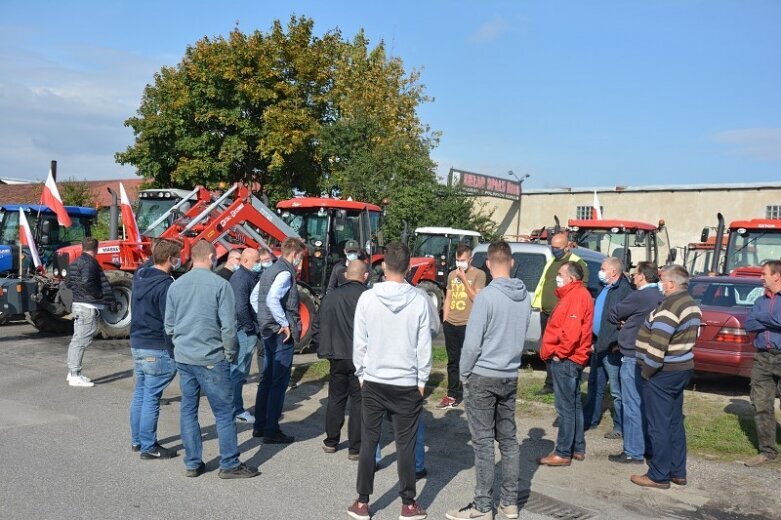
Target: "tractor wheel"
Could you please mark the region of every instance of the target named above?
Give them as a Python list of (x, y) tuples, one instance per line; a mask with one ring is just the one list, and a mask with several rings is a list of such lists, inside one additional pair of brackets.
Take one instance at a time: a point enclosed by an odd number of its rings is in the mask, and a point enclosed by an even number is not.
[(56, 334), (73, 334), (73, 320), (62, 318), (64, 317), (55, 316), (45, 310), (38, 310), (28, 316), (28, 321), (40, 332)]
[(438, 312), (441, 316), (443, 310), (444, 296), (442, 289), (434, 283), (429, 281), (423, 281), (418, 284), (418, 287), (426, 292), (431, 299), (437, 309)]
[(132, 274), (119, 270), (105, 271), (105, 273), (119, 307), (116, 313), (112, 312), (107, 308), (101, 309), (101, 318), (98, 329), (98, 336), (105, 339), (120, 339), (129, 337), (131, 317), (132, 285)]
[(309, 289), (299, 285), (298, 289), (300, 301), (299, 308), (301, 323), (301, 339), (296, 345), (295, 350), (299, 353), (306, 353), (310, 347), (312, 336), (312, 324), (316, 316), (319, 304), (319, 300), (315, 297)]

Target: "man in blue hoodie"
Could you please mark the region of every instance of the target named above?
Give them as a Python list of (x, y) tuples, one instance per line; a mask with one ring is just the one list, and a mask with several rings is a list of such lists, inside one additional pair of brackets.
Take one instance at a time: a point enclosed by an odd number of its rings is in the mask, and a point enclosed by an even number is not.
[(157, 427), (161, 396), (176, 375), (176, 368), (173, 353), (173, 341), (164, 331), (167, 290), (174, 281), (170, 273), (181, 265), (180, 253), (182, 246), (178, 241), (162, 238), (155, 243), (152, 254), (153, 265), (146, 264), (136, 271), (133, 279), (132, 310), (130, 333), (130, 345), (134, 362), (135, 388), (130, 408), (131, 444), (133, 451), (140, 451), (140, 458), (148, 460), (172, 458), (176, 455), (175, 451), (160, 446), (157, 442)]
[(493, 278), (490, 284), (476, 296), (466, 331), (460, 363), (460, 374), (464, 389), (464, 399), (475, 456), (476, 483), (474, 500), (464, 508), (447, 512), (446, 518), (453, 520), (471, 519), (492, 520), (495, 477), (494, 438), (498, 443), (502, 458), (502, 481), (500, 493), (499, 511), (508, 519), (518, 518), (519, 452), (515, 412), (518, 375), (531, 312), (531, 301), (524, 283), (519, 279), (509, 277), (514, 263), (509, 245), (502, 240), (489, 245), (486, 264)]

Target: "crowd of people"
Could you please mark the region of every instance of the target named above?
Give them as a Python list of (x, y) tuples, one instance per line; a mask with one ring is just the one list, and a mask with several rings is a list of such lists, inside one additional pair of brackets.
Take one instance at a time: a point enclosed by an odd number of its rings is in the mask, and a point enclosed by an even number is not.
[[(538, 460), (540, 466), (568, 466), (587, 457), (585, 433), (601, 421), (603, 396), (609, 383), (613, 427), (604, 437), (623, 441), (622, 451), (608, 457), (613, 463), (647, 465), (647, 471), (630, 477), (639, 486), (663, 489), (687, 484), (683, 397), (694, 368), (693, 348), (703, 315), (687, 289), (689, 274), (682, 266), (639, 262), (627, 279), (621, 260), (606, 257), (597, 275), (603, 287), (594, 299), (586, 288), (589, 271), (562, 233), (551, 238), (551, 253), (533, 296), (524, 285), (508, 244), (500, 240), (489, 245), (485, 271), (471, 266), (472, 250), (464, 244), (456, 250), (456, 269), (448, 275), (442, 322), (430, 297), (404, 280), (410, 265), (409, 248), (397, 242), (384, 247), (383, 280), (368, 286), (369, 268), (359, 256), (357, 244), (346, 243), (346, 258), (337, 266), (312, 327), (312, 340), (319, 357), (329, 360), (330, 372), (322, 449), (327, 454), (337, 453), (348, 404), (347, 458), (357, 462), (356, 499), (346, 511), (353, 520), (369, 520), (384, 421), (389, 418), (395, 439), (402, 519), (424, 519), (428, 515), (416, 499), (416, 480), (426, 477), (424, 424), (420, 414), (432, 365), (432, 341), (443, 329), (447, 355), (447, 393), (436, 407), (444, 410), (464, 405), (475, 458), (475, 493), (468, 505), (447, 512), (448, 520), (493, 519), (496, 509), (504, 518), (517, 518), (520, 464), (516, 420), (516, 398), (521, 360), (533, 308), (539, 310), (541, 329), (540, 356), (547, 364), (543, 393), (554, 393), (558, 430), (554, 451)], [(182, 396), (180, 421), (186, 476), (197, 477), (204, 472), (198, 411), (201, 394), (206, 396), (215, 419), (220, 451), (219, 478), (252, 478), (260, 473), (239, 460), (236, 424), (253, 423), (253, 434), (269, 444), (294, 442), (294, 437), (281, 430), (280, 421), (291, 374), (294, 346), (302, 335), (296, 274), (307, 247), (298, 237), (283, 241), (280, 257), (250, 248), (230, 253), (225, 267), (216, 274), (217, 250), (204, 240), (190, 250), (191, 270), (174, 280), (170, 273), (180, 267), (181, 243), (161, 238), (154, 246), (151, 260), (134, 274), (130, 344), (134, 363), (135, 387), (130, 406), (131, 447), (144, 459), (170, 459), (177, 454), (156, 442), (161, 394), (178, 373)], [(745, 327), (756, 334), (751, 398), (754, 405), (760, 454), (745, 463), (755, 467), (776, 459), (774, 398), (781, 371), (781, 260), (763, 263), (764, 294), (754, 305)], [(74, 333), (68, 352), (68, 385), (88, 388), (94, 384), (81, 373), (82, 357), (94, 334), (101, 305), (116, 306), (105, 276), (95, 258), (98, 243), (89, 238), (84, 240), (83, 253), (71, 267), (68, 285), (73, 292)], [(263, 352), (254, 414), (245, 408), (241, 394), (257, 347)], [(580, 397), (584, 369), (589, 368), (586, 401)], [(501, 455), (501, 477), (495, 474), (495, 442)], [(494, 488), (499, 483), (499, 503), (494, 505)]]

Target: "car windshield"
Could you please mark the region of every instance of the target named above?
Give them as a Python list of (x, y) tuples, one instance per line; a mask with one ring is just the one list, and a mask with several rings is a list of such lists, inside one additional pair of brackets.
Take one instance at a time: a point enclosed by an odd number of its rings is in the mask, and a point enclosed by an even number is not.
[(726, 308), (751, 308), (756, 300), (763, 294), (764, 290), (761, 285), (748, 284), (725, 281), (712, 282), (710, 281), (691, 281), (688, 288), (689, 293), (698, 305)]
[(447, 255), (450, 238), (444, 235), (424, 234), (417, 234), (413, 251), (413, 256), (420, 257), (426, 256), (439, 258), (439, 257)]
[[(545, 265), (547, 261), (546, 256), (541, 253), (519, 253), (517, 252), (512, 255), (514, 262), (512, 277), (522, 280), (528, 291), (535, 291), (540, 280)], [(472, 265), (484, 271), (487, 276), (487, 283), (492, 279), (486, 265), (487, 252), (476, 252), (473, 256)]]
[(759, 266), (769, 260), (776, 260), (781, 257), (781, 230), (775, 229), (766, 229), (764, 230), (751, 230), (740, 233), (736, 231), (730, 233), (727, 256), (729, 265), (727, 270), (747, 266)]

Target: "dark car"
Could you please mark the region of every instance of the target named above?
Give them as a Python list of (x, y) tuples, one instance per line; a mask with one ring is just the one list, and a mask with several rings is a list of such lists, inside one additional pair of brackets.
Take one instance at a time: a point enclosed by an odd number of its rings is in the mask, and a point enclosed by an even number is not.
[(703, 316), (694, 350), (695, 371), (718, 373), (750, 377), (755, 349), (753, 345), (754, 334), (746, 331), (744, 326), (747, 316), (755, 301), (762, 295), (764, 290), (761, 280), (754, 278), (722, 277), (708, 277), (703, 276), (691, 278), (689, 285), (689, 293), (701, 307)]

